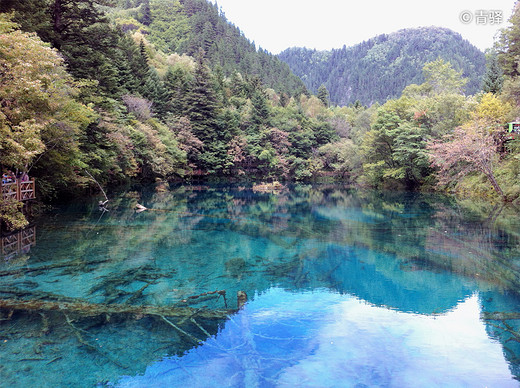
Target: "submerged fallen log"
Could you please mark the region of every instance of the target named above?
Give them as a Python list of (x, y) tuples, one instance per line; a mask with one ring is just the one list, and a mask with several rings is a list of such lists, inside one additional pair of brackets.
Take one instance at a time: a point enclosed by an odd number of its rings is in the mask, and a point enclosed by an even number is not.
[(105, 314), (133, 314), (141, 316), (148, 315), (175, 317), (197, 317), (205, 319), (225, 319), (230, 315), (236, 313), (237, 309), (200, 309), (188, 307), (148, 306), (140, 306), (124, 304), (100, 304), (81, 302), (67, 302), (55, 301), (6, 299), (0, 299), (0, 309), (19, 311), (35, 311), (39, 312), (50, 311), (71, 312), (83, 316), (95, 316)]
[(37, 267), (27, 268), (19, 268), (11, 270), (6, 270), (0, 271), (0, 277), (18, 275), (22, 274), (25, 275), (36, 272), (42, 273), (60, 268), (67, 268), (72, 267), (76, 270), (83, 267), (106, 263), (110, 261), (109, 259), (104, 259), (88, 261), (79, 258), (77, 259), (71, 260), (64, 262), (56, 263), (49, 265), (45, 265)]
[(511, 320), (520, 320), (520, 313), (514, 312), (483, 312), (481, 315), (482, 319), (487, 320), (494, 320), (498, 321)]

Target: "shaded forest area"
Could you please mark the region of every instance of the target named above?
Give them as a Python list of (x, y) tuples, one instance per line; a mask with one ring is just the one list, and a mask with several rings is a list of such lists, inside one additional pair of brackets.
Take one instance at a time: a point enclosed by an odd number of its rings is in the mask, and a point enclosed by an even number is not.
[[(33, 0), (22, 2), (7, 0), (0, 3), (0, 73), (0, 165), (13, 171), (27, 172), (38, 181), (39, 198), (46, 201), (67, 196), (79, 196), (109, 185), (160, 180), (238, 179), (271, 181), (337, 179), (349, 183), (380, 188), (423, 190), (439, 189), (512, 201), (520, 194), (520, 164), (518, 140), (507, 141), (504, 124), (517, 119), (520, 92), (517, 67), (520, 17), (516, 11), (496, 48), (487, 54), (487, 70), (479, 92), (467, 96), (465, 86), (475, 87), (475, 78), (467, 79), (459, 64), (437, 58), (423, 65), (421, 82), (410, 79), (399, 97), (365, 107), (359, 103), (346, 106), (332, 105), (329, 90), (324, 84), (312, 96), (286, 64), (247, 40), (216, 6), (204, 0)], [(1, 199), (0, 216), (11, 228), (25, 224), (17, 203)], [(339, 77), (333, 87), (344, 85)]]

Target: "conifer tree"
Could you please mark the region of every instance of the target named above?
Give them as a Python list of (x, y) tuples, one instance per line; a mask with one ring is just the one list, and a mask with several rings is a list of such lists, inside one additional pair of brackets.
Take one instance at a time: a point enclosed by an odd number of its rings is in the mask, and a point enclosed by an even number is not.
[(118, 75), (119, 87), (122, 93), (128, 93), (133, 94), (137, 93), (139, 83), (132, 70), (131, 62), (137, 51), (137, 47), (130, 37), (122, 33), (119, 37), (115, 57), (115, 61), (114, 63), (118, 71)]
[(118, 92), (117, 70), (114, 66), (115, 56), (115, 32), (110, 25), (98, 6), (102, 0), (40, 0), (12, 1), (0, 2), (0, 11), (16, 11), (17, 19), (24, 30), (36, 32), (43, 40), (50, 42), (53, 47), (59, 50), (66, 63), (69, 72), (77, 78), (99, 80), (100, 90), (109, 95), (116, 95)]
[(234, 96), (239, 97), (246, 97), (246, 89), (242, 75), (235, 69), (232, 73), (230, 82), (231, 90)]
[[(86, 43), (81, 38), (84, 33), (92, 26), (97, 23), (107, 23), (107, 19), (98, 9), (96, 0), (52, 0), (50, 9), (53, 34), (51, 40), (54, 47), (61, 50), (63, 44), (72, 43), (70, 44)], [(94, 40), (98, 45), (102, 42)]]
[(190, 88), (190, 75), (179, 66), (174, 67), (176, 68), (169, 68), (165, 76), (164, 85), (166, 89), (168, 97), (168, 105), (167, 110), (174, 115), (179, 116), (183, 116), (187, 114), (187, 103), (186, 99)]
[(329, 105), (329, 92), (323, 83), (318, 89), (317, 98), (323, 103), (325, 107), (328, 107)]
[(139, 50), (139, 47), (129, 35), (120, 32), (117, 47), (117, 51), (115, 59), (115, 64), (117, 67), (120, 74), (120, 86), (123, 92), (127, 92), (131, 94), (136, 94), (138, 93), (143, 79), (146, 75), (148, 71), (148, 64), (146, 58), (143, 58)]
[(215, 43), (216, 39), (216, 33), (214, 27), (211, 22), (207, 21), (204, 25), (202, 32), (201, 41), (201, 47), (203, 48), (204, 52), (209, 54), (211, 48), (214, 43)]
[(152, 101), (153, 105), (152, 109), (160, 118), (164, 118), (167, 113), (167, 107), (169, 98), (167, 90), (164, 86), (155, 68), (150, 66), (146, 80), (143, 87), (143, 96), (149, 100)]
[(193, 134), (204, 143), (204, 150), (199, 156), (199, 166), (211, 172), (220, 172), (226, 168), (229, 157), (227, 153), (227, 142), (229, 138), (226, 127), (219, 126), (219, 122), (222, 122), (226, 120), (219, 120), (220, 109), (212, 83), (212, 79), (210, 71), (205, 62), (203, 50), (199, 50), (196, 60), (194, 75), (191, 85), (191, 89), (188, 93), (186, 97), (188, 118), (190, 119)]
[(133, 67), (132, 69), (139, 84), (138, 89), (140, 93), (144, 94), (144, 86), (147, 78), (148, 72), (150, 67), (148, 63), (148, 56), (146, 52), (146, 48), (144, 42), (141, 40), (140, 42), (138, 55), (135, 56), (133, 63)]
[(501, 92), (504, 78), (502, 70), (499, 64), (497, 55), (493, 51), (488, 57), (487, 70), (484, 76), (482, 90), (487, 93), (489, 92), (491, 93), (498, 94)]
[(213, 72), (214, 83), (214, 87), (219, 103), (224, 106), (228, 104), (228, 97), (226, 93), (226, 82), (223, 70), (221, 66), (216, 66)]
[(193, 133), (206, 144), (217, 139), (216, 129), (217, 101), (214, 91), (211, 84), (211, 78), (209, 69), (204, 60), (204, 53), (199, 50), (196, 60), (194, 76), (191, 89), (187, 95), (188, 115), (192, 125)]
[(260, 130), (262, 127), (269, 126), (269, 121), (270, 113), (266, 98), (264, 94), (261, 90), (256, 90), (251, 101), (253, 106), (251, 116), (251, 120), (252, 124), (250, 127), (250, 132)]
[(498, 59), (505, 75), (510, 77), (514, 77), (520, 75), (520, 70), (518, 64), (520, 57), (520, 5), (517, 3), (512, 15), (509, 20), (510, 26), (503, 30), (500, 36), (500, 38), (495, 47), (498, 52)]
[(14, 11), (12, 18), (13, 21), (20, 25), (21, 29), (28, 32), (36, 32), (43, 41), (50, 42), (50, 38), (52, 33), (52, 27), (51, 25), (49, 1), (43, 0), (0, 0), (0, 13), (10, 13)]

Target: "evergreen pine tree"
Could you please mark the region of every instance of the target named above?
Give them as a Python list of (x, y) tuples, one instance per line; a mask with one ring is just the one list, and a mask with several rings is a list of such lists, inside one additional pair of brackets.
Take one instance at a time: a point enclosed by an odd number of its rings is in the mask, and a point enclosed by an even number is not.
[(219, 103), (224, 106), (228, 105), (228, 97), (226, 93), (226, 83), (224, 74), (223, 70), (221, 66), (216, 66), (213, 72), (214, 84), (214, 89), (218, 99)]
[(204, 143), (204, 150), (199, 156), (199, 166), (211, 172), (221, 171), (226, 167), (227, 153), (227, 148), (224, 140), (226, 136), (219, 131), (217, 119), (219, 110), (217, 99), (212, 84), (211, 74), (204, 60), (204, 54), (202, 50), (199, 50), (196, 60), (194, 76), (191, 86), (186, 98), (187, 106), (187, 111), (192, 127), (193, 134)]
[(249, 132), (255, 131), (259, 131), (262, 127), (269, 126), (269, 121), (270, 113), (266, 98), (264, 93), (260, 90), (256, 90), (251, 101), (252, 105), (251, 120), (252, 124), (250, 128)]
[(110, 96), (115, 97), (120, 95), (122, 90), (120, 87), (119, 78), (119, 72), (117, 67), (110, 61), (105, 58), (101, 55), (98, 55), (98, 61), (99, 65), (97, 67), (98, 76), (97, 79), (99, 83), (99, 87), (106, 95)]
[(210, 51), (213, 45), (215, 44), (216, 40), (216, 33), (214, 27), (211, 22), (207, 21), (204, 25), (202, 32), (201, 41), (201, 46), (206, 54), (208, 58), (211, 58)]
[(235, 69), (232, 73), (230, 83), (232, 94), (237, 97), (246, 97), (246, 89), (242, 75)]
[(117, 67), (119, 75), (119, 85), (123, 93), (137, 94), (139, 89), (140, 81), (136, 76), (135, 70), (138, 66), (138, 63), (133, 63), (140, 58), (138, 48), (134, 41), (127, 35), (121, 32), (120, 33), (115, 60), (115, 66)]
[(215, 121), (217, 113), (217, 100), (211, 84), (211, 78), (209, 69), (204, 61), (203, 52), (199, 51), (196, 60), (194, 78), (192, 82), (191, 89), (187, 95), (188, 116), (192, 125), (192, 130), (195, 135), (205, 143), (217, 140), (216, 125)]
[(167, 91), (168, 97), (168, 105), (167, 110), (174, 115), (179, 116), (183, 116), (187, 114), (187, 102), (186, 100), (188, 92), (190, 88), (190, 75), (180, 67), (178, 66), (174, 68), (169, 67), (165, 76), (164, 85)]
[(322, 83), (318, 89), (317, 98), (323, 103), (325, 107), (328, 107), (329, 105), (329, 92), (323, 83)]
[(52, 28), (50, 14), (50, 8), (48, 4), (42, 2), (42, 0), (0, 0), (0, 13), (10, 13), (15, 11), (12, 17), (12, 21), (20, 25), (23, 31), (32, 32), (36, 32), (41, 39), (47, 42), (51, 42)]
[(502, 70), (499, 64), (498, 59), (496, 53), (491, 53), (488, 57), (487, 70), (484, 76), (482, 90), (487, 93), (488, 92), (498, 94), (501, 92), (504, 78)]
[(498, 49), (498, 53), (499, 61), (505, 75), (512, 77), (520, 75), (520, 71), (518, 64), (520, 57), (520, 7), (517, 2), (512, 15), (509, 20), (510, 26), (504, 29), (500, 36), (500, 38), (495, 47)]
[(149, 100), (153, 103), (152, 109), (160, 118), (164, 118), (167, 113), (168, 99), (169, 101), (167, 89), (164, 86), (155, 68), (150, 66), (146, 80), (143, 87), (143, 96)]
[(142, 40), (140, 42), (138, 55), (136, 55), (133, 61), (133, 67), (132, 69), (139, 84), (138, 89), (139, 92), (144, 95), (144, 88), (148, 73), (150, 67), (148, 63), (148, 57), (145, 46)]

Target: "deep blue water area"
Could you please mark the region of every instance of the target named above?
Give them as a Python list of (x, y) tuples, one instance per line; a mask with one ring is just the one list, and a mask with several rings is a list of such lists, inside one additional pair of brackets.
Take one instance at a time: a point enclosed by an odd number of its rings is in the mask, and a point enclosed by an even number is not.
[[(20, 233), (2, 236), (0, 271), (0, 386), (13, 387), (518, 387), (520, 375), (520, 212), (515, 207), (461, 202), (439, 195), (396, 192), (359, 191), (336, 185), (294, 185), (275, 192), (254, 191), (251, 186), (227, 185), (170, 186), (159, 185), (111, 195), (107, 209), (98, 208), (96, 197), (61, 205)], [(141, 212), (135, 211), (138, 203), (149, 209)]]

